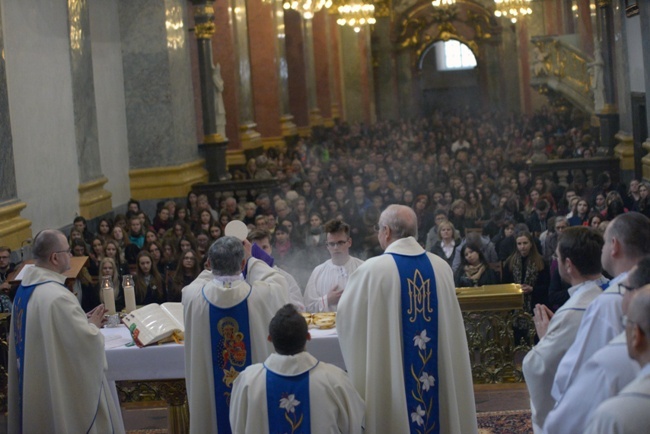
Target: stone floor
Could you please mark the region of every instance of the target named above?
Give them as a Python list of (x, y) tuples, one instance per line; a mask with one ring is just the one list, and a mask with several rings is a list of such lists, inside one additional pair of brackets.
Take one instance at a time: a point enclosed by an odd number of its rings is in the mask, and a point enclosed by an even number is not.
[[(530, 409), (529, 396), (525, 384), (501, 384), (497, 385), (477, 385), (474, 387), (477, 412), (486, 412), (520, 410), (525, 410)], [(156, 430), (152, 432), (159, 433), (166, 432), (167, 424), (167, 416), (166, 407), (150, 406), (123, 409), (123, 415), (127, 431), (136, 432), (141, 432), (144, 430)]]
[[(486, 412), (530, 409), (529, 396), (525, 384), (501, 384), (499, 385), (478, 385), (474, 386), (477, 412)], [(123, 408), (123, 416), (127, 432), (138, 432), (165, 433), (167, 429), (167, 409), (157, 404), (141, 405)], [(6, 416), (2, 415), (0, 419), (0, 434), (7, 433)]]

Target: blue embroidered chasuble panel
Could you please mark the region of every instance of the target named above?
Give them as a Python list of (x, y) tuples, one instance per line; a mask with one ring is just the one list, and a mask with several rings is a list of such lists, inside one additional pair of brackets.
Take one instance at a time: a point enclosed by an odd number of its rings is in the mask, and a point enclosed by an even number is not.
[(438, 355), (438, 304), (435, 274), (429, 258), (424, 254), (413, 256), (392, 254), (397, 266), (400, 277), (401, 295), (403, 354), (403, 363), (406, 400), (411, 434), (440, 433), (439, 414), (439, 386), (437, 353)]
[(309, 386), (309, 371), (296, 376), (283, 376), (266, 369), (266, 381), (269, 434), (281, 434), (285, 433), (300, 434), (307, 434), (311, 433)]
[(210, 325), (214, 388), (217, 420), (217, 427), (219, 434), (231, 433), (229, 418), (229, 408), (232, 384), (239, 374), (247, 367), (251, 365), (251, 350), (249, 316), (247, 300), (250, 294), (250, 290), (248, 296), (240, 303), (230, 308), (221, 308), (212, 304), (208, 300)]

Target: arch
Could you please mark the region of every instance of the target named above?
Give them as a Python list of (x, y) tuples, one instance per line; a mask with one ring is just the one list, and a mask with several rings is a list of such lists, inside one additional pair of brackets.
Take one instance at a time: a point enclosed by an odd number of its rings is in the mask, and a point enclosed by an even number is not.
[(459, 38), (455, 37), (450, 37), (446, 39), (440, 38), (440, 39), (431, 41), (430, 43), (424, 46), (419, 54), (417, 61), (418, 70), (422, 69), (424, 59), (431, 50), (435, 48), (435, 45), (441, 42), (445, 43), (451, 41), (457, 41), (461, 44), (469, 49), (473, 55), (477, 66), (479, 61), (478, 48), (477, 44), (471, 41), (467, 42)]

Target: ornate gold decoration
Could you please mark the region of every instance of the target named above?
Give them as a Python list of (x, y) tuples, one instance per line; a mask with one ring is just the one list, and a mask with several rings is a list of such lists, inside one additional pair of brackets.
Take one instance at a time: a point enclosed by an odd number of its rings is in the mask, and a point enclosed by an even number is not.
[(6, 245), (13, 249), (19, 249), (24, 241), (32, 237), (31, 225), (31, 221), (20, 216), (21, 211), (27, 206), (26, 203), (17, 200), (6, 202), (0, 205), (0, 245)]
[(594, 61), (591, 57), (572, 46), (564, 43), (558, 39), (548, 36), (531, 38), (532, 45), (531, 62), (531, 85), (544, 94), (549, 94), (549, 89), (557, 92), (573, 104), (590, 113), (594, 112), (593, 90), (588, 66)]
[(177, 166), (156, 167), (141, 169), (131, 169), (129, 172), (130, 181), (131, 197), (139, 200), (146, 199), (155, 199), (173, 197), (183, 197), (190, 191), (192, 184), (200, 182), (207, 182), (208, 176), (204, 158), (181, 164)]
[(214, 7), (211, 5), (202, 5), (198, 6), (194, 6), (194, 16), (198, 18), (200, 17), (209, 16), (213, 17), (214, 15)]
[(474, 384), (485, 383), (507, 383), (524, 381), (521, 364), (524, 356), (533, 347), (535, 332), (534, 323), (531, 315), (519, 309), (506, 311), (475, 311), (463, 312), (463, 316), (468, 344)]
[(195, 25), (195, 34), (198, 39), (211, 39), (215, 32), (216, 28), (214, 22), (209, 21), (204, 23), (198, 24)]
[(80, 214), (84, 217), (90, 219), (107, 213), (112, 211), (112, 193), (103, 188), (108, 181), (107, 177), (102, 177), (95, 180), (78, 185)]
[(418, 314), (422, 314), (424, 321), (430, 321), (430, 314), (434, 311), (431, 307), (431, 299), (430, 280), (424, 280), (419, 270), (416, 270), (415, 274), (412, 279), (407, 279), (408, 284), (409, 304), (407, 311), (411, 324), (417, 320)]
[(614, 148), (614, 155), (620, 159), (620, 166), (621, 170), (634, 170), (635, 163), (634, 160), (634, 141), (633, 136), (622, 132), (620, 132), (615, 135), (615, 139), (619, 142)]
[(415, 47), (414, 63), (418, 63), (422, 56), (432, 44), (440, 40), (444, 41), (455, 39), (469, 46), (473, 53), (478, 58), (480, 54), (479, 43), (486, 41), (495, 41), (502, 29), (491, 11), (476, 2), (462, 1), (451, 7), (434, 8), (431, 3), (419, 3), (405, 11), (394, 20), (395, 24), (394, 34), (397, 35), (395, 41), (400, 47), (405, 48)]
[(375, 8), (375, 17), (390, 17), (391, 15), (391, 7), (390, 0), (377, 0), (373, 1)]

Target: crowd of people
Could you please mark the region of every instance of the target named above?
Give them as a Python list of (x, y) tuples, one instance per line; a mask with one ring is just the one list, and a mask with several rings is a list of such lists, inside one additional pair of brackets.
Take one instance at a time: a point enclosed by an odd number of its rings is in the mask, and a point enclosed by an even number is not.
[[(457, 287), (513, 282), (522, 284), (526, 293), (526, 308), (531, 314), (534, 304), (543, 303), (555, 311), (569, 296), (559, 276), (554, 252), (558, 234), (566, 227), (585, 224), (603, 231), (607, 223), (622, 212), (637, 211), (650, 216), (649, 184), (632, 180), (628, 190), (614, 183), (605, 172), (590, 186), (582, 172), (572, 173), (569, 186), (559, 186), (551, 176), (531, 178), (526, 162), (532, 159), (579, 158), (595, 154), (595, 144), (589, 134), (546, 108), (530, 118), (495, 112), (436, 112), (432, 117), (409, 121), (379, 122), (374, 125), (339, 125), (310, 145), (301, 140), (291, 152), (278, 152), (272, 148), (252, 161), (235, 176), (259, 179), (274, 177), (279, 183), (272, 191), (240, 197), (231, 194), (217, 197), (189, 193), (185, 201), (160, 201), (153, 216), (146, 215), (136, 200), (129, 201), (127, 213), (99, 220), (94, 233), (89, 231), (84, 217), (77, 217), (68, 238), (74, 255), (91, 257), (77, 284), (76, 293), (87, 312), (101, 301), (98, 279), (110, 275), (116, 283), (117, 309), (125, 304), (120, 286), (121, 275), (134, 274), (137, 304), (180, 300), (181, 289), (198, 277), (208, 247), (223, 234), (229, 220), (242, 220), (251, 229), (266, 232), (276, 265), (292, 275), (303, 294), (314, 269), (329, 259), (325, 227), (328, 221), (343, 221), (349, 226), (350, 256), (364, 260), (382, 253), (373, 228), (381, 212), (390, 204), (410, 205), (418, 217), (418, 243), (451, 264)], [(310, 310), (317, 309), (313, 299), (301, 303)]]
[[(69, 397), (82, 390), (98, 408), (63, 408), (64, 415), (82, 413), (89, 418), (76, 418), (87, 432), (101, 432), (117, 418), (101, 363), (92, 362), (82, 374), (97, 381), (60, 384), (56, 378), (75, 378), (75, 367), (61, 369), (26, 356), (26, 349), (45, 341), (59, 342), (59, 332), (43, 318), (73, 317), (76, 340), (61, 345), (101, 356), (99, 329), (105, 313), (97, 281), (107, 275), (114, 283), (117, 310), (124, 306), (121, 276), (133, 274), (137, 305), (181, 300), (184, 308), (186, 376), (191, 432), (263, 432), (285, 422), (291, 431), (314, 423), (344, 432), (397, 432), (432, 431), (436, 425), (444, 433), (477, 433), (470, 364), (462, 319), (454, 288), (518, 282), (524, 294), (522, 308), (533, 315), (539, 341), (524, 359), (523, 369), (530, 396), (534, 432), (639, 432), (650, 423), (638, 394), (646, 393), (650, 362), (650, 256), (649, 184), (632, 180), (627, 190), (603, 173), (590, 185), (582, 172), (572, 173), (569, 186), (559, 186), (552, 177), (531, 178), (526, 161), (590, 156), (596, 146), (581, 128), (569, 128), (561, 117), (544, 109), (531, 118), (495, 113), (450, 112), (415, 121), (381, 122), (374, 125), (338, 126), (309, 146), (301, 140), (291, 153), (268, 151), (248, 164), (244, 175), (254, 179), (277, 178), (278, 188), (256, 195), (211, 197), (189, 193), (184, 203), (161, 200), (152, 219), (131, 199), (126, 214), (100, 220), (94, 234), (83, 217), (77, 217), (67, 239), (59, 231), (45, 230), (34, 239), (35, 268), (27, 274), (13, 304), (19, 311), (10, 334), (10, 430), (55, 423), (54, 406), (37, 391), (43, 383)], [(298, 311), (338, 311), (337, 329), (348, 375), (304, 352), (309, 335)], [(70, 267), (70, 255), (90, 257), (71, 293), (64, 290), (62, 273)], [(242, 220), (250, 229), (248, 241), (224, 236), (225, 226), (232, 220)], [(0, 272), (7, 276), (10, 250), (0, 246)], [(23, 404), (42, 408), (41, 418), (23, 418)], [(67, 350), (51, 349), (60, 358)], [(515, 328), (515, 338), (526, 335)]]

